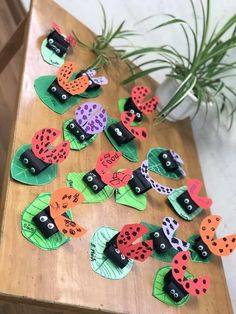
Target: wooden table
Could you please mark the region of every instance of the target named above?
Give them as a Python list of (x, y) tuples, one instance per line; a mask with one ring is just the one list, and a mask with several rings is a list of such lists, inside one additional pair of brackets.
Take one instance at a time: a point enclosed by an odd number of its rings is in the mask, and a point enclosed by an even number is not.
[[(127, 277), (118, 281), (113, 281), (102, 278), (91, 270), (89, 256), (89, 248), (90, 238), (96, 228), (103, 225), (112, 226), (119, 229), (125, 224), (145, 221), (159, 225), (165, 215), (171, 215), (181, 222), (179, 235), (186, 239), (189, 235), (198, 232), (199, 222), (208, 212), (204, 213), (191, 223), (183, 221), (172, 212), (162, 196), (158, 196), (152, 191), (148, 193), (148, 206), (144, 212), (116, 204), (113, 198), (102, 204), (81, 205), (79, 210), (74, 210), (74, 217), (80, 224), (88, 229), (87, 235), (78, 240), (73, 240), (56, 251), (47, 252), (39, 250), (22, 237), (20, 225), (20, 217), (23, 209), (40, 193), (54, 190), (65, 185), (65, 177), (68, 172), (92, 170), (99, 152), (113, 149), (104, 134), (98, 136), (94, 144), (79, 152), (72, 151), (67, 161), (60, 165), (58, 178), (50, 184), (42, 187), (24, 185), (11, 180), (9, 174), (10, 161), (16, 149), (22, 144), (29, 143), (34, 132), (39, 129), (50, 126), (61, 129), (63, 121), (73, 116), (75, 107), (61, 116), (48, 109), (38, 98), (33, 88), (34, 81), (38, 76), (54, 74), (58, 70), (43, 61), (39, 51), (41, 42), (52, 21), (56, 21), (67, 33), (74, 29), (81, 39), (88, 42), (94, 38), (92, 32), (50, 0), (33, 0), (28, 23), (25, 55), (16, 118), (14, 135), (6, 168), (1, 213), (0, 272), (0, 313), (46, 313), (52, 309), (60, 313), (69, 313), (74, 310), (78, 313), (141, 313), (232, 313), (231, 305), (221, 260), (215, 257), (210, 264), (191, 264), (189, 269), (194, 275), (209, 274), (211, 278), (211, 286), (208, 294), (198, 299), (193, 297), (183, 308), (175, 309), (160, 302), (152, 296), (152, 287), (155, 271), (167, 264), (150, 258), (144, 263), (137, 263)], [(169, 147), (177, 151), (184, 158), (186, 171), (190, 177), (202, 178), (200, 167), (189, 121), (185, 120), (175, 124), (165, 123), (158, 126), (154, 125), (152, 115), (145, 123), (149, 131), (149, 140), (139, 144), (140, 162), (144, 159), (149, 148), (159, 146)], [(109, 85), (104, 88), (104, 93), (96, 100), (105, 106), (112, 116), (119, 117), (116, 103), (119, 98), (128, 96), (128, 92), (118, 84), (123, 74), (114, 69), (108, 73)], [(76, 48), (70, 58), (78, 63), (79, 68), (85, 68), (95, 56), (83, 49)], [(175, 187), (183, 185), (184, 181), (174, 182), (158, 177), (162, 183)], [(133, 164), (123, 158), (119, 166), (135, 168), (141, 163)], [(150, 80), (145, 80), (153, 89), (156, 85)]]

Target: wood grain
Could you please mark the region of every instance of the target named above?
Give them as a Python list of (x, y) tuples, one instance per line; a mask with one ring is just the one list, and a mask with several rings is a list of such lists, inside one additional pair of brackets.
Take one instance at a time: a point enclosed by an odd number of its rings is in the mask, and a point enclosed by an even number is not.
[[(159, 225), (165, 215), (171, 215), (182, 222), (179, 236), (185, 239), (192, 234), (198, 232), (199, 222), (208, 212), (204, 213), (191, 223), (181, 220), (168, 206), (164, 197), (157, 195), (152, 191), (148, 193), (148, 205), (146, 210), (142, 212), (116, 204), (113, 198), (102, 204), (82, 205), (73, 211), (75, 219), (89, 231), (80, 240), (73, 240), (55, 252), (41, 251), (25, 240), (21, 234), (20, 225), (20, 217), (23, 210), (40, 192), (52, 191), (64, 185), (67, 172), (91, 170), (94, 166), (99, 152), (113, 149), (103, 133), (97, 139), (94, 144), (80, 152), (71, 152), (67, 161), (60, 165), (58, 178), (50, 184), (42, 187), (28, 186), (12, 181), (9, 176), (9, 158), (6, 167), (7, 173), (4, 185), (6, 189), (4, 193), (5, 197), (1, 208), (2, 214), (0, 253), (0, 296), (3, 301), (5, 297), (10, 301), (18, 300), (60, 310), (77, 309), (76, 313), (133, 313), (131, 314), (160, 313), (233, 313), (220, 257), (214, 258), (210, 264), (191, 264), (189, 270), (196, 275), (209, 274), (211, 278), (211, 286), (208, 294), (198, 299), (193, 297), (181, 310), (169, 307), (152, 297), (152, 286), (155, 273), (158, 269), (166, 264), (151, 258), (144, 263), (136, 263), (133, 269), (127, 277), (119, 281), (113, 281), (102, 278), (91, 270), (89, 258), (89, 244), (91, 236), (96, 228), (103, 225), (111, 226), (120, 229), (124, 224), (145, 221)], [(95, 37), (87, 28), (51, 1), (34, 0), (32, 5), (24, 65), (14, 136), (10, 153), (11, 157), (20, 145), (30, 142), (33, 133), (40, 128), (49, 126), (61, 129), (63, 121), (74, 116), (75, 107), (61, 117), (50, 110), (38, 99), (33, 87), (34, 79), (41, 75), (51, 75), (58, 70), (43, 62), (39, 50), (41, 42), (52, 20), (62, 26), (65, 33), (75, 30), (83, 41), (91, 41)], [(139, 143), (140, 162), (144, 159), (149, 148), (159, 146), (169, 147), (175, 150), (183, 157), (188, 176), (202, 179), (198, 158), (189, 120), (173, 124), (167, 122), (157, 126), (153, 123), (153, 115), (144, 122), (149, 132), (149, 139), (144, 143)], [(118, 118), (117, 99), (128, 96), (128, 92), (118, 84), (124, 75), (122, 66), (118, 66), (108, 73), (109, 85), (105, 87), (102, 95), (96, 100), (106, 107), (110, 115)], [(93, 55), (87, 51), (76, 48), (69, 59), (77, 61), (79, 68), (85, 68), (93, 59)], [(158, 177), (161, 183), (175, 187), (184, 185), (184, 180), (174, 182)], [(130, 163), (124, 158), (119, 166), (135, 169), (140, 163)], [(151, 87), (156, 87), (152, 81), (147, 80)]]

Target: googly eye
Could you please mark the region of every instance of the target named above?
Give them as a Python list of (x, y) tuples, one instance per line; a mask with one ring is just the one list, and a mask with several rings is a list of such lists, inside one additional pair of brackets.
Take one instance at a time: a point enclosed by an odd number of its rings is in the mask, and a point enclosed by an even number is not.
[(50, 230), (54, 228), (54, 224), (53, 223), (49, 223), (47, 226), (49, 230), (50, 228)]
[(114, 130), (116, 133), (120, 131), (119, 128), (115, 128)]
[(82, 134), (80, 137), (81, 140), (84, 140), (85, 138), (86, 137)]
[(203, 250), (203, 246), (201, 245), (199, 245), (198, 248), (199, 251), (202, 251)]
[(185, 204), (187, 204), (191, 201), (187, 198), (185, 198), (184, 201)]
[(165, 159), (167, 159), (168, 155), (167, 157), (167, 154), (163, 154), (162, 157)]
[(64, 100), (68, 99), (66, 98), (68, 97), (64, 94), (62, 94), (61, 98)]
[(28, 158), (24, 158), (23, 161), (23, 163), (27, 165), (29, 162)]
[(178, 296), (178, 293), (174, 293), (174, 297), (177, 298), (178, 298), (179, 294)]
[(93, 185), (92, 187), (94, 191), (98, 190), (98, 186), (97, 185)]
[(89, 182), (93, 181), (93, 177), (92, 176), (88, 176), (87, 178), (87, 182), (88, 180)]
[(44, 222), (48, 220), (48, 217), (46, 216), (40, 216), (39, 220), (42, 222)]
[(170, 160), (169, 162), (168, 160), (166, 163), (166, 166), (170, 166), (171, 164)]
[(154, 235), (155, 238), (158, 238), (160, 236), (159, 232), (155, 232)]
[(122, 254), (121, 255), (121, 259), (124, 260), (125, 260), (125, 256)]
[(120, 254), (120, 250), (117, 248), (115, 248), (115, 252), (118, 254)]
[(206, 257), (208, 255), (206, 251), (203, 251), (202, 254), (203, 257)]
[(92, 81), (90, 79), (89, 81), (89, 85), (92, 85)]
[(74, 129), (75, 128), (75, 124), (74, 123), (70, 123), (70, 125), (69, 125), (71, 129)]
[(139, 187), (135, 187), (135, 189), (136, 193), (140, 193), (141, 189)]
[(81, 75), (85, 76), (88, 74), (84, 73)]
[(161, 249), (165, 249), (165, 247), (166, 247), (164, 243), (163, 242), (160, 246)]
[(188, 205), (187, 208), (187, 209), (191, 211), (193, 209), (192, 205)]
[(51, 37), (48, 42), (51, 44), (53, 44), (54, 41)]
[(121, 137), (122, 136), (122, 132), (120, 130), (119, 132), (118, 130), (117, 135)]
[(60, 49), (56, 49), (56, 53), (60, 54), (58, 53), (60, 53)]
[(133, 109), (130, 109), (130, 113), (133, 114), (135, 113)]
[(140, 113), (136, 113), (136, 117), (139, 118), (141, 117), (141, 114)]
[(31, 167), (30, 170), (31, 173), (35, 173), (36, 171), (34, 167)]
[(173, 296), (175, 294), (175, 290), (173, 289), (171, 289), (170, 292)]
[(51, 89), (52, 92), (56, 92), (57, 89), (54, 85)]

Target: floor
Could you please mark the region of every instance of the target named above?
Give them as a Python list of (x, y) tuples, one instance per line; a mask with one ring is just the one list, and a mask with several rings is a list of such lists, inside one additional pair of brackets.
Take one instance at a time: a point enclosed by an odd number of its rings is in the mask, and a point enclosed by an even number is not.
[[(235, 232), (235, 223), (233, 219), (236, 213), (236, 190), (235, 186), (236, 170), (236, 161), (235, 157), (236, 145), (236, 122), (230, 132), (227, 132), (223, 129), (217, 129), (214, 117), (215, 113), (211, 110), (206, 122), (203, 126), (203, 113), (201, 113), (192, 123), (195, 138), (202, 169), (208, 193), (214, 200), (212, 211), (219, 214), (224, 217), (223, 222), (218, 231), (218, 235), (221, 236)], [(192, 19), (192, 14), (187, 0), (148, 0), (144, 1), (130, 0), (129, 1), (123, 0), (117, 1), (101, 0), (109, 17), (113, 18), (115, 24), (125, 19), (127, 20), (127, 27), (133, 27), (137, 21), (147, 16), (155, 14), (159, 15), (168, 12), (186, 19)], [(16, 87), (19, 74), (16, 70), (20, 59), (16, 57), (0, 77), (1, 82), (0, 87), (0, 116), (5, 118), (1, 120), (6, 123), (0, 126), (0, 134), (8, 132), (9, 128), (6, 117), (11, 114), (14, 107), (15, 97), (14, 93), (5, 93), (4, 99), (1, 93), (13, 85)], [(70, 1), (62, 0), (55, 1), (97, 33), (99, 33), (101, 24), (101, 12), (99, 7), (99, 3), (92, 0), (83, 1), (79, 0)], [(158, 32), (154, 40), (153, 35), (148, 35), (144, 37), (139, 37), (134, 40), (136, 45), (145, 46), (161, 45), (167, 42), (183, 50), (185, 46), (182, 38), (176, 36), (176, 28), (174, 27)], [(223, 259), (229, 289), (233, 305), (236, 313), (236, 253)], [(225, 19), (236, 12), (236, 4), (235, 0), (229, 0), (223, 4), (221, 0), (216, 0), (212, 3), (213, 21)], [(0, 5), (1, 18), (0, 19), (0, 44), (1, 46), (9, 35), (10, 28), (4, 28), (10, 20), (3, 12), (1, 6), (3, 1), (1, 0)], [(161, 20), (161, 17), (157, 17), (153, 20), (147, 21), (146, 29), (153, 27)], [(165, 72), (159, 72), (154, 74), (154, 78), (161, 82), (164, 78)], [(2, 146), (0, 141), (0, 154), (4, 153), (7, 148), (7, 141)], [(141, 34), (144, 30), (142, 24), (134, 26)], [(27, 9), (30, 0), (22, 0)], [(236, 57), (236, 51), (232, 51), (231, 55), (232, 59)], [(120, 12), (118, 18), (116, 12)]]

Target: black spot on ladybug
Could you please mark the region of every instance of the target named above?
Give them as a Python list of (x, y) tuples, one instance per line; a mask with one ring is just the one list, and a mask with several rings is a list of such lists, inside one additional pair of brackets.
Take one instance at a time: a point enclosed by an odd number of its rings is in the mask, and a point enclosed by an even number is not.
[(194, 281), (192, 282), (197, 283), (198, 281), (198, 279), (196, 278), (192, 280)]
[(127, 252), (127, 256), (130, 256), (132, 254), (129, 252)]
[(147, 135), (145, 131), (142, 131), (142, 136), (144, 137), (148, 136)]
[(133, 233), (132, 231), (132, 235), (135, 236), (138, 234), (134, 231)]
[(75, 235), (75, 231), (73, 229), (69, 229), (71, 230), (69, 231), (71, 235)]
[(203, 293), (207, 293), (205, 292), (207, 291), (204, 287), (203, 292)]
[(143, 254), (140, 255), (141, 259), (144, 259), (145, 255)]
[(213, 231), (215, 231), (215, 228), (213, 227), (210, 229)]
[(174, 272), (177, 273), (179, 273), (179, 270), (175, 268), (174, 267)]
[(219, 252), (222, 253), (223, 251), (223, 249), (219, 249)]
[(203, 280), (203, 284), (206, 284), (206, 280), (204, 278)]
[(195, 290), (197, 295), (198, 294), (200, 293), (198, 289)]
[(127, 230), (125, 233), (126, 236), (130, 234)]
[(186, 286), (187, 289), (188, 287), (189, 289), (190, 285), (187, 281)]
[(215, 246), (218, 244), (216, 242), (212, 242), (212, 245)]
[(232, 240), (232, 242), (235, 242), (236, 240), (234, 237)]
[(183, 260), (187, 260), (187, 255), (185, 253), (182, 257)]
[(182, 266), (182, 269), (185, 270), (186, 270), (186, 266)]
[(211, 223), (211, 219), (208, 219), (208, 223)]
[(227, 238), (225, 237), (223, 237), (223, 241), (227, 241)]

